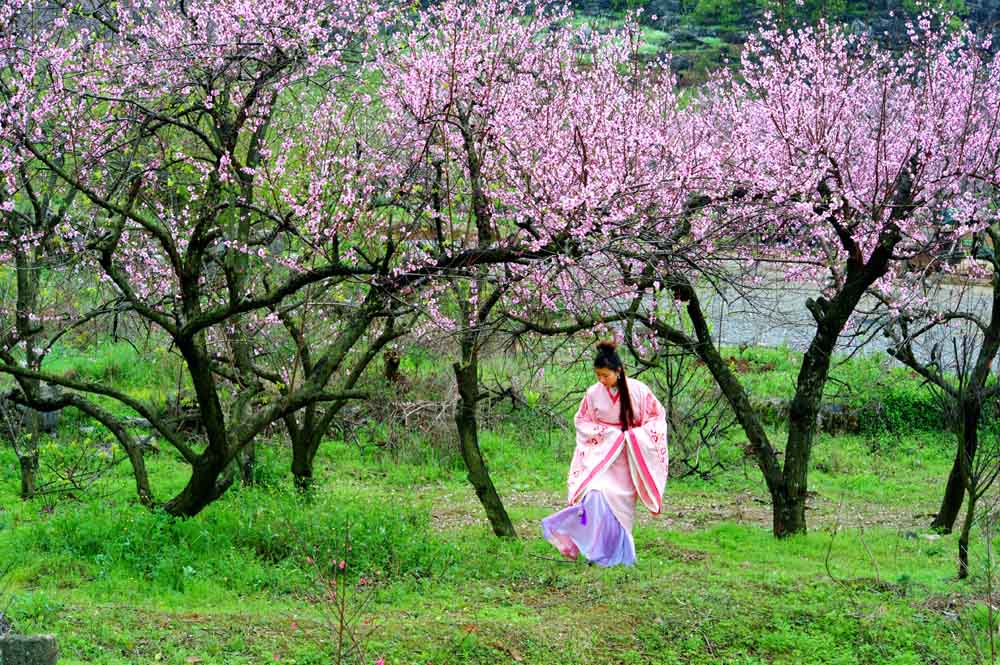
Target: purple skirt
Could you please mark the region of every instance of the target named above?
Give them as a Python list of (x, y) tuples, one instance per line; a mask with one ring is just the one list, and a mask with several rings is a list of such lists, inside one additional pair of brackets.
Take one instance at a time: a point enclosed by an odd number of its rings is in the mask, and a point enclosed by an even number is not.
[(630, 534), (623, 528), (600, 491), (589, 491), (580, 504), (568, 507), (543, 519), (542, 524), (543, 537), (557, 548), (566, 558), (575, 559), (581, 552), (587, 560), (602, 566), (634, 565), (636, 560), (633, 540)]

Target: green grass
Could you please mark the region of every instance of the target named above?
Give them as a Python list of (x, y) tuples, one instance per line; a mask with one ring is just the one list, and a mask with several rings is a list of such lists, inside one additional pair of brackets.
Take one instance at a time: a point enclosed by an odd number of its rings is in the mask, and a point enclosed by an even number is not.
[[(634, 569), (603, 569), (556, 561), (555, 551), (539, 537), (539, 520), (562, 505), (571, 440), (555, 420), (570, 418), (579, 396), (554, 404), (563, 393), (581, 389), (591, 381), (590, 369), (578, 363), (565, 370), (555, 365), (521, 386), (536, 395), (534, 409), (498, 405), (488, 412), (480, 443), (521, 539), (503, 542), (492, 536), (457, 456), (441, 457), (444, 444), (415, 436), (387, 448), (378, 428), (362, 429), (352, 442), (329, 441), (319, 455), (319, 489), (308, 502), (290, 490), (288, 449), (276, 442), (261, 447), (258, 488), (235, 488), (196, 518), (178, 521), (139, 507), (124, 464), (78, 498), (17, 500), (16, 462), (9, 448), (0, 448), (0, 561), (12, 561), (13, 616), (23, 632), (54, 632), (66, 663), (330, 663), (337, 632), (308, 557), (328, 569), (331, 560), (348, 562), (337, 591), (361, 608), (356, 618), (371, 662), (383, 655), (388, 663), (915, 663), (970, 663), (973, 655), (960, 636), (971, 625), (982, 634), (983, 543), (975, 534), (973, 580), (955, 581), (955, 536), (933, 538), (925, 528), (950, 466), (952, 438), (945, 432), (916, 429), (818, 437), (812, 459), (809, 534), (780, 542), (771, 538), (768, 496), (757, 469), (734, 453), (728, 470), (711, 478), (670, 482), (662, 518), (640, 515), (635, 532), (639, 563)], [(743, 354), (760, 370), (741, 375), (759, 395), (780, 394), (798, 366), (788, 350), (747, 349)], [(402, 366), (417, 392), (431, 399), (446, 373), (439, 358), (409, 355)], [(169, 450), (148, 459), (156, 496), (166, 498), (184, 486), (186, 472)], [(837, 368), (846, 383), (868, 380), (880, 371), (878, 362), (861, 359)], [(525, 369), (516, 359), (496, 357), (483, 365), (488, 384)], [(139, 366), (114, 377), (125, 385), (154, 371)], [(916, 382), (903, 373), (897, 382), (909, 391)], [(779, 446), (785, 431), (775, 426), (769, 432)], [(64, 359), (63, 371), (89, 361)], [(108, 377), (99, 361), (86, 371)], [(68, 443), (72, 430), (54, 441)]]

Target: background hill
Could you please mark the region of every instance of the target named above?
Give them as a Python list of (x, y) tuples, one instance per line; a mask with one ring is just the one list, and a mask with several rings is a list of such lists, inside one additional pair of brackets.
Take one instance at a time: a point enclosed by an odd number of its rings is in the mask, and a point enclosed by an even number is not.
[[(919, 10), (915, 0), (884, 0), (873, 2), (857, 2), (846, 0), (805, 0), (799, 5), (793, 0), (752, 0), (748, 2), (733, 0), (576, 0), (571, 3), (584, 20), (590, 20), (602, 25), (619, 21), (626, 10), (641, 8), (648, 42), (647, 56), (670, 53), (682, 84), (701, 81), (705, 71), (721, 64), (726, 57), (735, 57), (746, 35), (767, 9), (786, 19), (814, 21), (824, 17), (850, 23), (855, 30), (888, 37), (892, 42), (905, 40), (905, 20)], [(980, 34), (993, 34), (995, 43), (1000, 43), (1000, 0), (941, 0), (930, 4), (952, 11)]]

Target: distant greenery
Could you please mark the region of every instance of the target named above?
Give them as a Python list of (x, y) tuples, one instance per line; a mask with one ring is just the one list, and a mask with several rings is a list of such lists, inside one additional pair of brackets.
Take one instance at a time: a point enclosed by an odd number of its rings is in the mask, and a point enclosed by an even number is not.
[[(900, 367), (882, 354), (854, 357), (847, 362), (835, 363), (824, 394), (824, 404), (842, 407), (858, 415), (861, 433), (874, 434), (925, 431), (943, 431), (946, 425), (942, 415), (940, 402), (911, 370)], [(776, 349), (757, 347), (741, 352), (735, 351), (733, 355), (747, 360), (758, 366), (770, 367), (769, 371), (751, 373), (741, 377), (753, 396), (789, 399), (793, 396), (799, 365), (796, 354), (787, 349)]]
[(730, 26), (735, 24), (743, 17), (743, 8), (745, 3), (737, 2), (733, 0), (698, 0), (686, 16), (690, 22), (701, 25), (723, 25)]
[(633, 11), (637, 9), (645, 9), (648, 5), (648, 0), (610, 0), (610, 9), (617, 12), (622, 12)]
[[(780, 20), (800, 20), (814, 22), (820, 19), (839, 20), (868, 19), (886, 14), (892, 7), (886, 8), (885, 3), (874, 3), (855, 0), (803, 0), (799, 2), (792, 0), (753, 0), (749, 2), (740, 2), (736, 0), (683, 0), (680, 4), (681, 21), (696, 25), (733, 26), (741, 24), (748, 28), (750, 20), (767, 10)], [(902, 0), (894, 9), (912, 15), (927, 9), (951, 12), (961, 16), (966, 14), (968, 10), (964, 0), (930, 0), (922, 2), (915, 0)], [(649, 3), (633, 2), (632, 5), (645, 5)]]
[(854, 0), (804, 0), (800, 3), (790, 0), (753, 0), (749, 2), (734, 0), (682, 0), (674, 20), (664, 24), (651, 8), (649, 0), (613, 0), (603, 5), (606, 9), (599, 17), (578, 13), (575, 21), (579, 24), (586, 23), (599, 30), (607, 30), (619, 25), (626, 11), (643, 9), (640, 20), (647, 25), (643, 35), (645, 43), (639, 51), (645, 58), (672, 54), (680, 65), (682, 84), (688, 85), (702, 82), (709, 71), (737, 58), (743, 33), (749, 32), (765, 12), (770, 12), (778, 23), (814, 23), (822, 19), (838, 22), (869, 21), (879, 17), (887, 17), (889, 11), (894, 10), (898, 16), (915, 16), (918, 12), (931, 8), (956, 14), (956, 26), (968, 12), (965, 0), (932, 0), (925, 2), (902, 0), (886, 8), (885, 3), (873, 3)]
[(967, 3), (963, 0), (903, 0), (902, 4), (905, 11), (911, 13), (916, 13), (930, 8), (940, 11), (950, 12), (960, 16), (966, 14), (968, 10)]

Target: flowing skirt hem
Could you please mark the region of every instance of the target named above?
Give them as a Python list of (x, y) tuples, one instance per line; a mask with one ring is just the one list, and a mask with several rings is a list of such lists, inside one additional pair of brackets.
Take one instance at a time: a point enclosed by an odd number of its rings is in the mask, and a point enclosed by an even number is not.
[(581, 554), (588, 560), (600, 566), (634, 565), (636, 561), (634, 543), (631, 533), (623, 527), (611, 509), (603, 493), (597, 489), (588, 492), (580, 503), (566, 508), (543, 519), (542, 524), (543, 537), (569, 559), (575, 559)]

